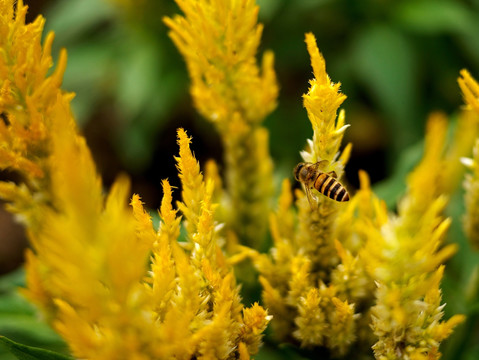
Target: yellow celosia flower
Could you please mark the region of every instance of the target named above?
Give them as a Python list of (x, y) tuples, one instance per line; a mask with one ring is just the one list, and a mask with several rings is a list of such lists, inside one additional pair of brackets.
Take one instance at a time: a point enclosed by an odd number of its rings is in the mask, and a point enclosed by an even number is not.
[(278, 91), (273, 65), (273, 54), (267, 51), (263, 58), (261, 72), (255, 58), (263, 27), (257, 23), (258, 7), (253, 0), (237, 1), (207, 0), (195, 1), (176, 0), (184, 15), (165, 19), (165, 23), (171, 28), (170, 36), (186, 61), (191, 80), (191, 92), (195, 106), (201, 114), (215, 125), (221, 136), (225, 150), (226, 176), (226, 187), (225, 198), (221, 203), (226, 209), (224, 218), (226, 223), (237, 235), (241, 241), (249, 245), (258, 246), (265, 233), (270, 200), (272, 193), (272, 163), (268, 148), (268, 133), (260, 124), (268, 114), (275, 108)]
[[(447, 128), (445, 118), (439, 114), (433, 114), (428, 122), (424, 155), (421, 162), (408, 178), (408, 192), (398, 205), (398, 217), (391, 215), (389, 221), (381, 226), (365, 229), (368, 240), (361, 254), (367, 265), (367, 269), (377, 285), (376, 296), (376, 304), (372, 309), (372, 327), (375, 334), (379, 339), (373, 347), (377, 359), (395, 359), (411, 358), (426, 359), (438, 359), (440, 355), (438, 350), (440, 342), (449, 335), (455, 325), (463, 320), (463, 316), (457, 315), (445, 322), (441, 322), (442, 315), (441, 292), (439, 287), (443, 271), (443, 263), (456, 252), (456, 246), (451, 244), (440, 248), (451, 219), (445, 219), (442, 214), (447, 201), (443, 183), (448, 180), (443, 168), (444, 158), (444, 148)], [(387, 217), (386, 212), (381, 217)]]
[[(461, 160), (472, 173), (467, 174), (464, 183), (464, 187), (466, 191), (465, 195), (466, 213), (464, 217), (464, 229), (470, 242), (475, 248), (479, 248), (479, 164), (479, 138), (475, 143), (473, 150), (472, 158), (462, 158)], [(461, 76), (458, 80), (460, 86), (467, 106), (471, 110), (470, 113), (474, 113), (477, 117), (479, 114), (479, 85), (467, 70), (461, 70)]]
[[(350, 125), (345, 125), (345, 116), (343, 111), (337, 117), (337, 111), (346, 98), (346, 96), (340, 92), (340, 83), (333, 83), (326, 72), (326, 67), (324, 58), (317, 48), (315, 37), (312, 33), (308, 33), (305, 40), (311, 59), (311, 64), (313, 68), (314, 79), (310, 80), (310, 87), (308, 93), (303, 96), (304, 106), (308, 112), (308, 116), (313, 128), (313, 139), (309, 143), (309, 150), (301, 153), (305, 161), (314, 163), (320, 160), (327, 160), (330, 162), (336, 161), (345, 129)], [(331, 164), (330, 171), (335, 170), (340, 178), (343, 168), (340, 166), (344, 164), (347, 158), (341, 163)], [(347, 149), (344, 155), (349, 156)]]
[(462, 77), (459, 77), (458, 81), (466, 104), (467, 108), (472, 110), (479, 114), (479, 85), (477, 82), (470, 74), (466, 69), (462, 69), (460, 73)]
[[(303, 96), (304, 104), (313, 129), (313, 139), (308, 141), (308, 149), (301, 152), (304, 161), (312, 163), (326, 159), (330, 163), (324, 172), (335, 171), (339, 179), (342, 175), (344, 167), (349, 157), (351, 146), (347, 146), (339, 158), (339, 150), (345, 129), (350, 125), (345, 125), (345, 115), (343, 110), (337, 116), (338, 108), (347, 97), (339, 91), (340, 83), (333, 84), (326, 72), (325, 62), (317, 47), (315, 37), (310, 32), (306, 36), (306, 42), (315, 78), (310, 81), (310, 87), (308, 93)], [(299, 230), (297, 238), (298, 246), (303, 249), (313, 263), (313, 266), (323, 272), (320, 276), (324, 279), (324, 271), (328, 272), (338, 261), (334, 243), (333, 224), (340, 207), (344, 210), (344, 205), (330, 200), (324, 196), (317, 196), (314, 201), (318, 203), (312, 211), (305, 196), (298, 193), (299, 224)]]
[(479, 248), (479, 205), (479, 140), (477, 140), (473, 152), (473, 158), (463, 158), (462, 161), (472, 172), (466, 175), (464, 186), (466, 192), (465, 196), (466, 212), (464, 219), (464, 228), (470, 242), (475, 248)]
[(47, 78), (47, 72), (52, 67), (51, 48), (54, 37), (53, 33), (48, 34), (42, 47), (40, 42), (44, 19), (40, 16), (31, 24), (25, 24), (25, 17), (27, 10), (22, 1), (18, 1), (15, 14), (13, 8), (13, 1), (3, 0), (0, 4), (0, 48), (2, 49), (0, 63), (0, 169), (8, 168), (19, 172), (26, 180), (25, 185), (19, 186), (3, 183), (0, 187), (0, 196), (12, 202), (10, 209), (22, 212), (24, 221), (34, 222), (33, 215), (28, 210), (31, 202), (44, 202), (49, 200), (44, 197), (33, 197), (32, 192), (45, 185), (45, 156), (48, 152), (49, 142), (47, 135), (52, 125), (48, 115), (57, 104), (59, 96), (63, 96), (67, 102), (70, 95), (62, 95), (59, 88), (66, 65), (66, 51), (61, 52), (56, 70)]
[[(281, 340), (291, 341), (291, 334), (299, 345), (309, 347), (327, 347), (333, 356), (358, 357), (358, 353), (370, 354), (372, 344), (377, 359), (423, 358), (436, 359), (439, 355), (439, 345), (463, 318), (460, 314), (442, 323), (442, 312), (440, 282), (443, 271), (443, 264), (456, 250), (454, 244), (440, 248), (450, 221), (442, 216), (447, 194), (455, 187), (449, 181), (458, 177), (458, 158), (464, 154), (477, 131), (477, 122), (466, 115), (460, 119), (452, 145), (446, 152), (445, 145), (447, 123), (444, 115), (438, 113), (432, 115), (428, 123), (425, 154), (422, 162), (408, 178), (408, 195), (399, 203), (397, 216), (388, 214), (385, 203), (379, 200), (371, 191), (368, 176), (364, 171), (359, 174), (361, 187), (348, 203), (337, 203), (318, 193), (316, 197), (317, 206), (310, 207), (304, 192), (296, 190), (298, 212), (295, 216), (290, 185), (285, 180), (277, 211), (271, 217), (270, 225), (274, 246), (270, 254), (254, 254), (255, 263), (261, 274), (260, 280), (263, 287), (263, 299), (273, 316), (272, 329)], [(317, 49), (313, 35), (307, 34), (306, 40), (311, 57), (315, 76), (308, 93), (304, 97), (304, 103), (314, 130), (313, 138), (302, 153), (303, 159), (308, 162), (328, 160), (330, 166), (323, 171), (334, 171), (341, 176), (350, 151), (349, 145), (339, 156), (340, 143), (346, 127), (342, 111), (336, 119), (337, 110), (345, 97), (339, 91), (339, 85), (331, 82), (326, 74), (324, 60)]]
[[(350, 302), (348, 296), (350, 292), (340, 274), (346, 276), (349, 270), (352, 279), (363, 285), (359, 277), (368, 278), (363, 268), (353, 274), (352, 263), (345, 250), (339, 245), (335, 246), (336, 232), (336, 220), (340, 210), (348, 212), (349, 207), (345, 204), (339, 205), (326, 197), (320, 196), (317, 201), (319, 207), (312, 209), (303, 191), (296, 191), (298, 199), (296, 203), (299, 211), (296, 216), (292, 208), (293, 200), (289, 182), (284, 180), (277, 212), (271, 215), (270, 225), (274, 246), (270, 255), (258, 254), (254, 256), (255, 263), (261, 274), (260, 280), (263, 286), (263, 301), (274, 316), (272, 324), (274, 334), (282, 340), (291, 339), (291, 334), (302, 347), (323, 346), (328, 348), (336, 355), (345, 355), (357, 338), (357, 321), (358, 317), (355, 313), (355, 305)], [(329, 160), (329, 168), (324, 171), (335, 171), (341, 176), (350, 151), (349, 145), (345, 150), (342, 156), (338, 158), (342, 138), (345, 128), (343, 111), (337, 119), (337, 110), (346, 97), (339, 92), (339, 84), (333, 84), (326, 73), (324, 60), (319, 52), (313, 34), (307, 34), (306, 39), (312, 62), (315, 78), (311, 80), (308, 94), (304, 95), (304, 101), (314, 132), (307, 151), (301, 153), (306, 162)], [(333, 283), (332, 270), (341, 263), (340, 257), (344, 258), (345, 267), (338, 271)], [(343, 250), (338, 257), (338, 247)], [(364, 297), (372, 298), (370, 293)]]
[(119, 177), (106, 197), (84, 138), (78, 134), (69, 106), (72, 95), (63, 93), (59, 87), (66, 58), (63, 52), (56, 72), (46, 78), (46, 72), (51, 64), (49, 52), (53, 36), (49, 35), (42, 50), (40, 40), (43, 23), (41, 18), (31, 25), (24, 25), (25, 8), (20, 0), (14, 13), (14, 1), (1, 0), (0, 4), (1, 58), (0, 62), (1, 106), (0, 164), (4, 168), (11, 168), (22, 174), (22, 182), (18, 184), (0, 182), (0, 195), (11, 204), (9, 209), (25, 219), (32, 248), (27, 254), (27, 288), (23, 292), (43, 310), (53, 327), (64, 337), (75, 357), (87, 359), (143, 359), (184, 358), (245, 359), (258, 351), (263, 331), (270, 319), (266, 310), (256, 304), (250, 308), (243, 308), (231, 266), (220, 249), (212, 197), (214, 185), (211, 180), (204, 183), (199, 167), (189, 148), (189, 140), (184, 131), (179, 131), (180, 154), (177, 159), (183, 188), (181, 209), (185, 218), (189, 244), (183, 248), (178, 242), (181, 219), (171, 205), (171, 188), (166, 180), (163, 184), (164, 194), (160, 211), (161, 223), (158, 232), (154, 232), (150, 216), (144, 209), (139, 197), (134, 195), (128, 208), (129, 182), (125, 177)]

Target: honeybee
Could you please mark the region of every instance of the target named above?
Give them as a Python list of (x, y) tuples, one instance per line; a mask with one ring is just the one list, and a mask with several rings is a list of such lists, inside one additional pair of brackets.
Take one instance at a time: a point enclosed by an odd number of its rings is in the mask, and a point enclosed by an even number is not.
[(314, 204), (312, 190), (315, 189), (320, 193), (328, 197), (333, 200), (340, 202), (344, 202), (349, 200), (349, 195), (346, 189), (337, 179), (337, 174), (333, 171), (326, 173), (321, 170), (328, 166), (329, 162), (328, 160), (322, 160), (315, 163), (299, 163), (294, 170), (294, 175), (297, 181), (301, 182), (303, 184), (309, 203), (313, 209), (313, 202)]

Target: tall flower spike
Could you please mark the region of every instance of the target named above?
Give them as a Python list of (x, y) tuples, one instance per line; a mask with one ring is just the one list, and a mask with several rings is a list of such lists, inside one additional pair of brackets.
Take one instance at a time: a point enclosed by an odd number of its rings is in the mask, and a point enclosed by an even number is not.
[(273, 65), (273, 54), (269, 52), (264, 53), (261, 70), (257, 66), (256, 55), (263, 27), (257, 23), (258, 7), (253, 0), (234, 1), (212, 0), (202, 0), (193, 2), (184, 0), (175, 0), (185, 15), (163, 19), (170, 28), (170, 36), (185, 59), (191, 80), (191, 92), (195, 106), (201, 114), (215, 125), (219, 132), (225, 149), (226, 179), (226, 200), (221, 202), (227, 206), (225, 217), (227, 225), (236, 233), (242, 242), (252, 246), (258, 246), (265, 233), (270, 199), (272, 195), (272, 161), (269, 154), (267, 130), (261, 126), (261, 122), (275, 108), (278, 91)]
[[(463, 157), (461, 161), (471, 172), (467, 174), (464, 182), (465, 194), (466, 213), (464, 217), (464, 229), (472, 246), (479, 250), (479, 162), (479, 139), (477, 139), (474, 146), (473, 151), (472, 158)], [(466, 69), (461, 71), (461, 76), (458, 80), (467, 108), (477, 116), (479, 116), (479, 83), (475, 80)]]
[[(332, 83), (326, 71), (325, 61), (316, 44), (316, 39), (312, 33), (306, 33), (306, 42), (312, 65), (315, 78), (310, 81), (310, 87), (308, 93), (303, 96), (304, 106), (308, 112), (308, 116), (312, 125), (314, 134), (312, 142), (309, 143), (310, 147), (309, 151), (302, 153), (304, 160), (312, 163), (322, 160), (334, 161), (338, 155), (339, 149), (345, 130), (349, 125), (345, 124), (344, 112), (337, 117), (337, 111), (346, 98), (346, 96), (340, 92), (340, 83)], [(342, 168), (336, 169), (332, 164), (331, 169), (336, 171), (339, 177), (342, 175)]]
[[(274, 246), (269, 255), (261, 254), (254, 256), (255, 264), (261, 274), (260, 280), (263, 286), (263, 299), (273, 315), (272, 327), (275, 335), (283, 341), (294, 341), (305, 347), (325, 347), (335, 356), (343, 356), (348, 353), (358, 337), (356, 306), (349, 298), (357, 284), (364, 285), (368, 280), (364, 268), (352, 271), (353, 256), (336, 241), (336, 222), (340, 213), (346, 212), (352, 217), (356, 210), (350, 208), (360, 200), (354, 200), (349, 203), (340, 205), (327, 197), (318, 194), (317, 205), (312, 209), (304, 192), (296, 190), (298, 212), (293, 211), (293, 199), (289, 182), (284, 180), (277, 212), (271, 214), (270, 225)], [(303, 96), (306, 109), (313, 128), (313, 140), (308, 142), (309, 146), (302, 154), (305, 161), (312, 162), (328, 160), (330, 169), (324, 171), (335, 171), (340, 175), (349, 156), (350, 146), (344, 150), (342, 156), (338, 158), (342, 137), (345, 129), (343, 112), (337, 117), (337, 110), (346, 97), (339, 92), (339, 84), (333, 84), (326, 73), (324, 60), (320, 54), (312, 34), (307, 34), (306, 39), (316, 79), (311, 80), (309, 93)], [(340, 282), (332, 276), (334, 270), (340, 263), (341, 255), (348, 269), (335, 271), (336, 276), (351, 275), (351, 279), (341, 278)], [(368, 303), (365, 298), (371, 299), (371, 294), (355, 294), (354, 300), (362, 300), (361, 307)], [(369, 330), (369, 324), (364, 323), (364, 328)], [(361, 263), (355, 259), (355, 265)]]
[(361, 255), (367, 265), (368, 271), (377, 284), (376, 297), (376, 304), (372, 309), (372, 327), (378, 340), (373, 347), (376, 358), (401, 359), (406, 358), (439, 359), (439, 345), (463, 319), (463, 315), (456, 315), (447, 321), (441, 321), (444, 305), (440, 305), (441, 297), (440, 282), (443, 271), (443, 263), (455, 253), (457, 247), (451, 244), (440, 248), (450, 224), (450, 219), (445, 219), (442, 214), (447, 201), (442, 184), (444, 180), (441, 176), (443, 171), (444, 146), (447, 128), (445, 119), (437, 114), (430, 117), (428, 122), (424, 154), (421, 162), (408, 177), (408, 192), (399, 204), (397, 218), (391, 215), (388, 222), (379, 228), (375, 227), (364, 228), (368, 239)]
[[(28, 211), (32, 202), (48, 202), (47, 188), (49, 187), (45, 157), (49, 152), (50, 140), (47, 135), (51, 130), (52, 125), (48, 115), (56, 104), (61, 93), (60, 86), (66, 65), (66, 52), (62, 49), (56, 69), (47, 77), (48, 70), (52, 67), (51, 48), (54, 36), (52, 32), (47, 35), (42, 48), (41, 41), (44, 19), (39, 16), (33, 23), (25, 24), (27, 8), (22, 1), (11, 1), (5, 0), (0, 3), (0, 46), (2, 53), (0, 64), (0, 169), (9, 169), (18, 172), (25, 181), (24, 185), (3, 184), (0, 188), (0, 197), (12, 202), (10, 208), (22, 213), (22, 220), (32, 225), (35, 220), (32, 213)], [(69, 102), (72, 95), (62, 94), (62, 101)], [(43, 194), (33, 197), (33, 193), (39, 191)], [(13, 11), (15, 2), (17, 11)]]
[[(61, 56), (59, 69), (47, 78), (46, 71), (50, 65), (49, 51), (53, 35), (48, 35), (42, 51), (40, 41), (43, 22), (41, 18), (31, 25), (24, 25), (25, 8), (20, 0), (14, 12), (14, 1), (2, 0), (0, 4), (0, 32), (4, 35), (0, 39), (1, 108), (0, 165), (17, 170), (23, 179), (17, 184), (0, 182), (0, 193), (9, 202), (9, 209), (25, 219), (32, 250), (27, 253), (27, 288), (23, 292), (42, 309), (53, 328), (63, 336), (76, 358), (101, 359), (215, 358), (224, 359), (236, 357), (246, 359), (258, 350), (263, 331), (270, 318), (262, 307), (243, 308), (232, 271), (219, 247), (214, 214), (215, 205), (211, 201), (214, 187), (212, 181), (204, 183), (196, 160), (189, 149), (189, 140), (184, 132), (180, 139), (180, 167), (184, 193), (182, 208), (190, 224), (188, 238), (194, 244), (188, 249), (179, 246), (178, 239), (181, 219), (171, 205), (171, 187), (164, 181), (164, 196), (160, 210), (161, 222), (158, 234), (153, 229), (151, 218), (144, 209), (139, 196), (134, 195), (128, 208), (129, 180), (121, 175), (108, 194), (104, 195), (102, 185), (84, 138), (78, 134), (70, 109), (72, 95), (63, 93), (59, 87), (66, 57)], [(198, 195), (193, 192), (202, 188)]]
[[(334, 171), (340, 180), (343, 173), (345, 164), (348, 160), (351, 149), (350, 144), (345, 148), (341, 156), (339, 151), (344, 132), (349, 125), (345, 125), (345, 115), (342, 110), (337, 117), (338, 108), (347, 97), (339, 91), (340, 83), (333, 84), (327, 74), (324, 59), (318, 49), (314, 35), (308, 32), (305, 38), (315, 78), (309, 81), (310, 87), (308, 93), (303, 95), (303, 102), (313, 129), (313, 139), (308, 141), (308, 146), (307, 150), (300, 152), (305, 162), (315, 163), (324, 160), (328, 162), (324, 172)], [(333, 201), (324, 196), (318, 194), (312, 198), (315, 204), (309, 205), (306, 196), (300, 196), (297, 203), (299, 211), (299, 233), (297, 237), (298, 244), (309, 257), (313, 263), (313, 267), (324, 271), (323, 275), (330, 270), (332, 266), (337, 265), (338, 259), (334, 243), (334, 221), (341, 206), (344, 211), (344, 205)]]
[(474, 79), (466, 69), (460, 71), (461, 76), (458, 80), (459, 85), (462, 91), (463, 96), (467, 107), (472, 110), (479, 114), (479, 86), (478, 82)]

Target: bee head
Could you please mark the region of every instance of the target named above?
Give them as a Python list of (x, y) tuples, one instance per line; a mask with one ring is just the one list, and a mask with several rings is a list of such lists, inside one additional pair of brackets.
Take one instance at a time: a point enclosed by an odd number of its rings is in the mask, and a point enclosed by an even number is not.
[(307, 164), (303, 163), (299, 163), (295, 168), (293, 172), (294, 176), (297, 181), (301, 181), (300, 174), (301, 176), (301, 171), (304, 167)]

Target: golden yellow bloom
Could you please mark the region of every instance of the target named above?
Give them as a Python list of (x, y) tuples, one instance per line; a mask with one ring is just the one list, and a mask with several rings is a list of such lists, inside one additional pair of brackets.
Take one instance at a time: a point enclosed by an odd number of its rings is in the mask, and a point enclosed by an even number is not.
[[(361, 187), (347, 203), (338, 203), (318, 193), (312, 210), (303, 191), (296, 191), (298, 213), (293, 212), (293, 200), (289, 183), (284, 181), (277, 211), (271, 216), (270, 225), (274, 246), (269, 254), (254, 254), (255, 264), (261, 274), (260, 280), (263, 287), (263, 299), (273, 316), (272, 326), (274, 334), (282, 340), (291, 341), (291, 335), (300, 346), (328, 348), (333, 356), (358, 357), (358, 352), (370, 354), (372, 344), (377, 359), (438, 359), (439, 345), (464, 318), (459, 314), (443, 322), (440, 283), (444, 268), (442, 264), (456, 251), (455, 245), (441, 246), (450, 221), (442, 216), (447, 194), (455, 188), (450, 180), (458, 178), (458, 158), (466, 153), (468, 146), (477, 132), (477, 122), (468, 115), (461, 116), (452, 146), (445, 150), (447, 120), (443, 114), (435, 113), (428, 122), (425, 153), (422, 162), (408, 178), (408, 194), (399, 202), (398, 215), (389, 214), (385, 204), (373, 195), (366, 172), (359, 173)], [(349, 157), (350, 145), (340, 154), (341, 139), (346, 128), (343, 111), (336, 117), (338, 108), (345, 98), (339, 91), (339, 85), (331, 82), (326, 73), (324, 61), (311, 34), (307, 34), (306, 39), (315, 75), (303, 100), (315, 133), (306, 150), (301, 153), (306, 162), (328, 160), (330, 166), (323, 171), (334, 171), (340, 176)]]
[[(310, 81), (310, 87), (308, 93), (303, 96), (303, 102), (313, 129), (313, 139), (308, 141), (308, 148), (300, 153), (305, 162), (313, 163), (323, 160), (330, 162), (323, 172), (335, 171), (340, 180), (345, 165), (348, 160), (351, 149), (350, 145), (346, 147), (340, 157), (340, 147), (345, 129), (350, 125), (345, 125), (345, 115), (343, 110), (337, 115), (339, 107), (347, 97), (339, 91), (340, 83), (333, 84), (326, 72), (325, 62), (317, 47), (314, 34), (308, 33), (305, 39), (310, 56), (315, 78)], [(338, 213), (338, 208), (345, 209), (344, 205), (330, 200), (324, 196), (317, 196), (315, 200), (317, 209), (312, 210), (305, 196), (298, 193), (299, 229), (297, 238), (298, 246), (303, 249), (313, 263), (313, 267), (327, 272), (339, 262), (334, 244), (333, 223)], [(320, 277), (325, 279), (323, 272)]]
[[(270, 217), (270, 227), (274, 244), (270, 255), (258, 254), (254, 256), (255, 263), (261, 274), (260, 280), (263, 286), (263, 300), (274, 317), (272, 323), (274, 334), (281, 340), (291, 340), (291, 334), (300, 345), (305, 347), (322, 346), (329, 348), (333, 354), (338, 356), (347, 354), (351, 346), (357, 339), (357, 315), (349, 297), (352, 287), (365, 285), (360, 277), (367, 279), (364, 268), (353, 269), (357, 261), (336, 241), (336, 221), (339, 213), (346, 212), (352, 217), (355, 211), (350, 209), (349, 205), (336, 203), (318, 193), (317, 208), (312, 209), (303, 191), (296, 191), (298, 214), (293, 209), (293, 198), (289, 182), (284, 180), (278, 208)], [(346, 127), (343, 111), (337, 119), (337, 110), (346, 97), (339, 92), (339, 84), (333, 84), (326, 73), (324, 60), (320, 54), (312, 34), (307, 34), (306, 39), (312, 62), (315, 78), (311, 80), (308, 94), (304, 95), (304, 103), (313, 128), (313, 139), (308, 142), (308, 149), (301, 153), (306, 162), (329, 160), (329, 168), (324, 171), (335, 171), (341, 176), (350, 151), (349, 145), (344, 151), (342, 156), (338, 158), (342, 137)], [(364, 289), (358, 292), (371, 300), (371, 279)], [(344, 280), (347, 275), (351, 276), (351, 280)], [(359, 200), (350, 202), (357, 206)], [(336, 273), (332, 277), (332, 271), (337, 267)], [(348, 287), (346, 283), (357, 283)]]
[[(303, 96), (304, 105), (313, 128), (313, 139), (309, 143), (309, 150), (301, 153), (305, 161), (314, 163), (320, 160), (327, 160), (331, 163), (336, 160), (344, 133), (344, 132), (349, 125), (345, 125), (345, 116), (343, 111), (337, 117), (337, 111), (346, 98), (346, 96), (340, 92), (340, 83), (333, 83), (326, 72), (325, 60), (319, 51), (316, 44), (316, 40), (312, 33), (306, 34), (306, 43), (311, 59), (311, 64), (313, 68), (314, 79), (310, 80), (310, 87), (308, 93)], [(335, 170), (340, 178), (344, 166), (347, 159), (343, 159), (346, 161), (333, 163), (328, 170)]]
[(471, 171), (471, 173), (467, 174), (464, 183), (464, 187), (466, 191), (465, 198), (464, 196), (466, 207), (466, 213), (464, 219), (464, 229), (471, 244), (477, 249), (479, 249), (479, 174), (479, 138), (474, 147), (472, 160), (471, 158), (463, 158), (462, 161)]
[(275, 108), (278, 91), (273, 65), (273, 54), (267, 51), (263, 57), (261, 71), (257, 65), (256, 54), (262, 31), (262, 25), (257, 23), (258, 7), (253, 0), (237, 1), (207, 0), (195, 1), (176, 0), (184, 15), (164, 19), (170, 30), (170, 36), (185, 59), (191, 80), (191, 92), (195, 106), (201, 114), (215, 125), (221, 136), (225, 150), (226, 176), (226, 184), (225, 200), (221, 201), (226, 225), (235, 232), (242, 242), (257, 247), (265, 235), (270, 199), (272, 195), (272, 163), (268, 148), (268, 133), (260, 124), (268, 114)]
[(11, 168), (22, 174), (22, 181), (18, 184), (0, 182), (0, 195), (9, 202), (9, 209), (25, 219), (32, 248), (27, 255), (27, 287), (23, 292), (43, 310), (52, 326), (63, 336), (76, 358), (108, 360), (182, 358), (246, 359), (258, 350), (263, 332), (270, 318), (266, 310), (256, 304), (250, 308), (243, 308), (231, 266), (221, 251), (212, 196), (215, 187), (211, 180), (204, 182), (197, 162), (189, 148), (189, 139), (183, 130), (178, 131), (180, 152), (177, 159), (183, 188), (181, 210), (186, 221), (188, 243), (183, 248), (178, 242), (181, 219), (171, 205), (171, 188), (166, 180), (163, 184), (164, 194), (160, 211), (161, 222), (158, 233), (154, 231), (150, 216), (144, 209), (139, 196), (134, 195), (128, 207), (129, 180), (121, 175), (106, 196), (103, 191), (102, 185), (84, 138), (78, 134), (69, 106), (72, 95), (63, 93), (59, 87), (66, 60), (65, 53), (59, 58), (60, 65), (50, 77), (46, 77), (46, 71), (51, 64), (50, 49), (53, 36), (49, 35), (42, 50), (40, 40), (43, 23), (41, 18), (31, 25), (24, 25), (25, 8), (20, 0), (14, 16), (13, 1), (2, 1), (0, 7), (1, 54), (7, 54), (0, 61), (1, 99), (0, 165), (4, 168)]
[[(466, 213), (464, 217), (464, 229), (472, 246), (479, 249), (479, 164), (479, 139), (477, 139), (473, 148), (472, 158), (465, 157), (461, 159), (462, 163), (472, 172), (467, 174), (464, 182), (465, 194)], [(476, 122), (479, 115), (479, 85), (466, 69), (461, 71), (461, 76), (458, 80), (460, 86), (466, 103), (466, 107), (472, 111), (467, 112), (475, 115)], [(478, 136), (476, 131), (474, 135)]]
[[(376, 297), (376, 304), (372, 309), (372, 327), (375, 334), (379, 339), (373, 347), (376, 358), (393, 359), (413, 358), (424, 359), (439, 359), (439, 343), (450, 334), (455, 325), (463, 320), (463, 316), (457, 315), (441, 323), (442, 313), (440, 282), (443, 272), (443, 263), (455, 253), (457, 247), (453, 244), (441, 247), (445, 235), (450, 224), (450, 219), (445, 219), (442, 213), (447, 202), (445, 189), (443, 185), (447, 178), (443, 168), (446, 133), (446, 120), (441, 114), (433, 114), (428, 122), (424, 155), (422, 161), (408, 177), (408, 193), (399, 203), (397, 216), (390, 215), (388, 222), (379, 227), (366, 228), (367, 242), (361, 254), (367, 265), (368, 271), (377, 284)], [(380, 218), (387, 217), (385, 212)]]
[(472, 110), (479, 114), (479, 85), (477, 82), (470, 74), (466, 69), (462, 69), (460, 73), (462, 77), (459, 77), (458, 82), (462, 92), (467, 108)]
[[(48, 34), (42, 49), (41, 38), (44, 21), (40, 16), (32, 24), (25, 24), (25, 17), (27, 10), (22, 1), (18, 1), (16, 13), (13, 9), (13, 1), (0, 1), (0, 47), (2, 51), (0, 62), (0, 169), (9, 169), (19, 172), (26, 180), (25, 185), (1, 184), (0, 189), (0, 196), (12, 202), (10, 209), (23, 212), (23, 220), (31, 223), (35, 221), (32, 213), (28, 210), (32, 202), (47, 202), (46, 194), (33, 198), (32, 193), (42, 187), (47, 186), (46, 168), (45, 159), (50, 145), (47, 133), (51, 130), (52, 125), (49, 114), (59, 101), (69, 102), (71, 95), (62, 94), (59, 88), (66, 65), (66, 51), (61, 52), (56, 70), (47, 78), (47, 73), (52, 65), (51, 48), (54, 37), (53, 33)], [(57, 99), (63, 97), (62, 101)]]

